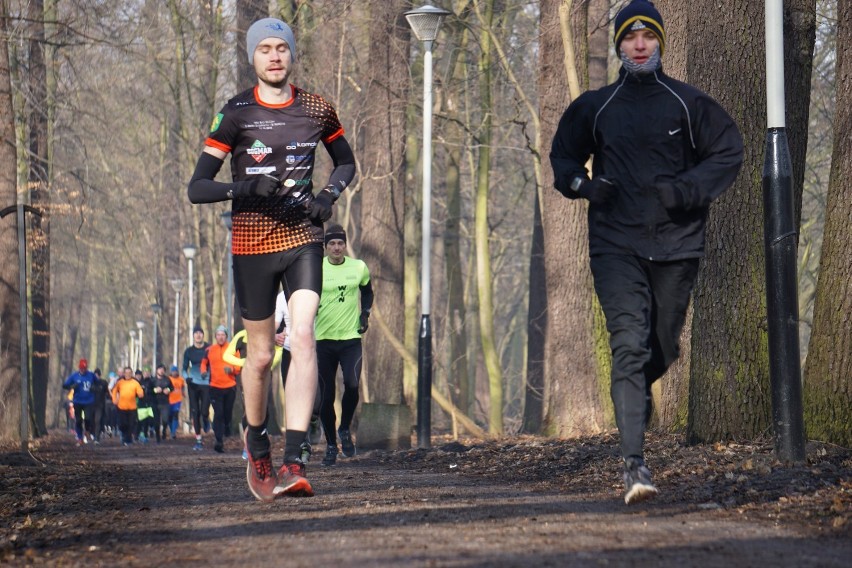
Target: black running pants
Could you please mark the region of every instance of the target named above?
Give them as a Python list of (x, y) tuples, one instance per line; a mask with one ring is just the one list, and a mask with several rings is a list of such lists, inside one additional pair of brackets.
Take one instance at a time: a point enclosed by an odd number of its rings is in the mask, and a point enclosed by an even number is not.
[(336, 377), (338, 366), (342, 369), (344, 388), (342, 402), (341, 429), (349, 429), (359, 400), (359, 384), (362, 365), (362, 345), (360, 337), (346, 340), (317, 340), (317, 356), (321, 397), (321, 409), (320, 416), (328, 445), (337, 445), (336, 422), (336, 415), (334, 407), (336, 392)]
[(643, 457), (646, 397), (652, 383), (658, 379), (679, 356), (679, 338), (684, 322), (690, 296), (697, 274), (699, 259), (695, 258), (668, 262), (655, 262), (629, 255), (593, 255), (590, 263), (596, 291), (605, 315), (612, 354), (611, 393), (618, 427), (621, 437), (622, 457)]

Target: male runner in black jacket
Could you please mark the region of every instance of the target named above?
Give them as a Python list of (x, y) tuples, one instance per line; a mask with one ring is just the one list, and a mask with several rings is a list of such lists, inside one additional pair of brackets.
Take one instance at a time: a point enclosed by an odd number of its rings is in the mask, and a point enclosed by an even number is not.
[[(734, 182), (742, 161), (742, 140), (734, 121), (716, 101), (696, 88), (664, 75), (660, 63), (666, 40), (662, 17), (650, 1), (634, 0), (615, 17), (615, 48), (623, 64), (616, 83), (583, 94), (566, 109), (554, 138), (550, 157), (555, 176), (555, 188), (570, 199), (585, 198), (590, 202), (588, 215), (590, 264), (595, 287), (607, 320), (612, 356), (611, 390), (624, 460), (625, 503), (629, 504), (653, 497), (657, 492), (643, 458), (644, 431), (651, 412), (650, 387), (679, 356), (678, 341), (704, 246), (705, 223), (710, 203)], [(585, 163), (593, 155), (592, 178), (588, 178)]]

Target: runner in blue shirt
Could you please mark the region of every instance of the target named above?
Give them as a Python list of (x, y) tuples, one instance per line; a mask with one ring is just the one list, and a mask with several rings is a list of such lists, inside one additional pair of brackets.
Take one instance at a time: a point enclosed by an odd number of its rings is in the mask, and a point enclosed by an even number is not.
[(95, 394), (93, 390), (93, 385), (97, 379), (93, 373), (88, 370), (87, 359), (79, 359), (78, 370), (72, 374), (63, 382), (63, 389), (73, 389), (73, 403), (75, 410), (75, 432), (78, 446), (86, 443), (84, 428), (85, 420), (85, 429), (94, 441), (93, 406), (95, 402)]

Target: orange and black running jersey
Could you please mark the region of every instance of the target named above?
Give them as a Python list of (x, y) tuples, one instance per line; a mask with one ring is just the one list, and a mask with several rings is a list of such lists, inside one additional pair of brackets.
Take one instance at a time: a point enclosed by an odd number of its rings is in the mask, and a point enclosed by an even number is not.
[[(345, 134), (334, 108), (322, 98), (291, 85), (292, 97), (284, 104), (274, 105), (262, 102), (257, 93), (257, 87), (247, 90), (227, 102), (214, 119), (205, 144), (231, 154), (232, 181), (245, 181), (256, 175), (268, 174), (281, 179), (283, 188), (312, 192), (315, 152), (319, 143), (328, 143)], [(303, 206), (293, 207), (291, 197), (252, 197), (234, 198), (232, 218), (232, 252), (236, 255), (262, 254), (287, 250), (311, 243), (323, 243), (323, 228), (310, 222)]]

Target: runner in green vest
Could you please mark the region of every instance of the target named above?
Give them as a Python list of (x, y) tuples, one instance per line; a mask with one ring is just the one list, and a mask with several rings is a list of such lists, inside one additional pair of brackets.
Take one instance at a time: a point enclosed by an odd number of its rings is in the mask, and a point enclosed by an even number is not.
[[(322, 294), (316, 322), (317, 356), (320, 386), (322, 398), (320, 415), (327, 442), (327, 451), (321, 465), (330, 466), (336, 463), (338, 453), (337, 438), (339, 434), (343, 456), (351, 457), (357, 453), (349, 428), (359, 400), (359, 385), (362, 363), (362, 347), (361, 336), (367, 331), (370, 311), (373, 303), (373, 292), (368, 269), (364, 261), (346, 256), (346, 233), (340, 225), (334, 224), (327, 228), (324, 239), (326, 254), (323, 263), (323, 283)], [(336, 414), (334, 408), (337, 366), (342, 370), (344, 385), (340, 428), (336, 431)]]

